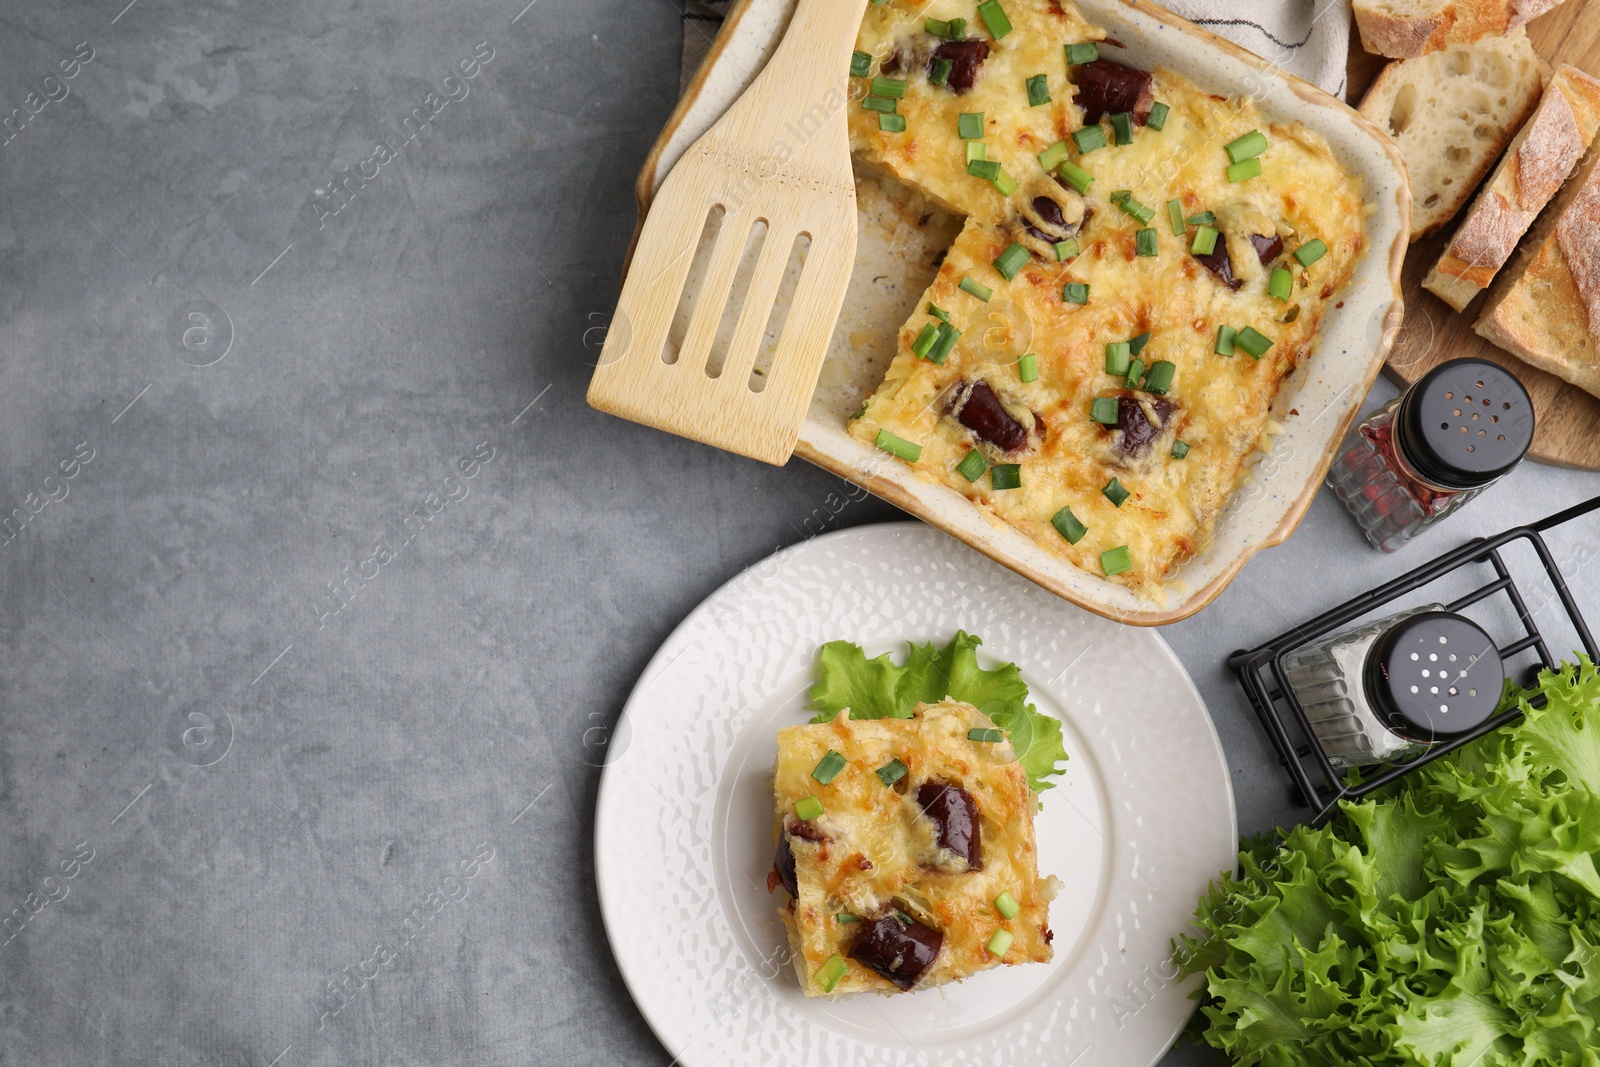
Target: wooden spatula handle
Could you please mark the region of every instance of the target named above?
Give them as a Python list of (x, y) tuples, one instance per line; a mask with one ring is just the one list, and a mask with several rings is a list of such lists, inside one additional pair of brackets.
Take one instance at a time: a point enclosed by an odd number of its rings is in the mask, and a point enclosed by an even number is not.
[(841, 92), (846, 88), (849, 58), (859, 33), (867, 0), (799, 0), (787, 31), (761, 76), (762, 80), (775, 80), (808, 108), (821, 100), (830, 91)]

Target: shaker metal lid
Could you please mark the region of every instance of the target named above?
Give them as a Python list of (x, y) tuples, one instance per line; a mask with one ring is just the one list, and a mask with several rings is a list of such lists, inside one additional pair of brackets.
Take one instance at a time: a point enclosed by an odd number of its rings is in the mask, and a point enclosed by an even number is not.
[(1451, 488), (1469, 489), (1488, 484), (1511, 470), (1521, 461), (1532, 441), (1536, 419), (1529, 394), (1515, 375), (1499, 365), (1481, 359), (1463, 358), (1442, 363), (1419, 380), (1409, 391), (1402, 405), (1400, 442), (1408, 459), (1426, 479)]
[(1364, 680), (1369, 699), (1380, 719), (1399, 734), (1418, 741), (1443, 741), (1466, 733), (1490, 718), (1501, 698), (1505, 677), (1504, 665), (1495, 643), (1481, 627), (1457, 613), (1435, 610), (1415, 614), (1394, 625), (1375, 642), (1366, 659)]

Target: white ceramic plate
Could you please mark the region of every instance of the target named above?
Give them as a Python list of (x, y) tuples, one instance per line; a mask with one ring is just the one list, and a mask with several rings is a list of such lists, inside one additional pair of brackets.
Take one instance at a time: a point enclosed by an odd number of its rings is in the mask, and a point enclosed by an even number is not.
[[(1200, 696), (1175, 656), (1153, 631), (1121, 626), (1074, 607), (925, 525), (896, 522), (824, 535), (779, 553), (735, 578), (689, 615), (654, 657), (627, 703), (610, 745), (596, 809), (596, 876), (607, 933), (628, 986), (657, 1036), (684, 1067), (865, 1064), (1146, 1065), (1158, 1061), (1191, 1014), (1193, 982), (1176, 982), (1169, 952), (1210, 879), (1236, 862), (1237, 826), (1224, 755)], [(945, 642), (960, 628), (984, 637), (983, 658), (1019, 664), (1036, 707), (1062, 720), (1069, 758), (1063, 781), (1045, 794), (1037, 823), (1041, 868), (1066, 886), (1051, 908), (1054, 962), (988, 971), (961, 983), (905, 995), (808, 1001), (798, 989), (777, 909), (783, 896), (766, 891), (773, 850), (771, 778), (778, 727), (801, 722), (817, 647), (844, 638), (900, 658), (907, 640)]]
[[(1256, 550), (1281, 543), (1292, 533), (1320, 486), (1336, 448), (1356, 416), (1401, 323), (1400, 270), (1408, 246), (1410, 194), (1395, 143), (1361, 114), (1260, 58), (1144, 0), (1078, 0), (1080, 11), (1124, 46), (1115, 57), (1147, 69), (1165, 66), (1208, 88), (1253, 97), (1271, 121), (1301, 121), (1324, 136), (1336, 156), (1362, 179), (1369, 206), (1368, 249), (1336, 307), (1327, 312), (1314, 356), (1283, 384), (1272, 411), (1282, 428), (1217, 521), (1213, 542), (1168, 577), (1164, 604), (1142, 599), (1124, 587), (1081, 569), (978, 510), (963, 495), (923, 477), (847, 434), (847, 419), (877, 386), (895, 351), (895, 332), (917, 306), (932, 272), (919, 267), (949, 243), (943, 213), (933, 211), (934, 226), (906, 225), (904, 214), (870, 182), (858, 189), (859, 233), (855, 271), (795, 454), (879, 495), (1080, 606), (1130, 624), (1163, 625), (1192, 615), (1216, 598)], [(761, 70), (787, 26), (796, 0), (739, 0), (643, 167), (636, 187), (642, 220), (655, 189), (688, 145), (715, 122)]]

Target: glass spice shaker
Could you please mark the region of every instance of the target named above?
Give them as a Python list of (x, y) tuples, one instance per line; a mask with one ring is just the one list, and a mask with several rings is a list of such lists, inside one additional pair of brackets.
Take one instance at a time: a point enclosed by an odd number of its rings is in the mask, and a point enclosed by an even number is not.
[(1437, 743), (1458, 737), (1482, 724), (1493, 714), (1502, 694), (1505, 672), (1499, 652), (1489, 635), (1469, 619), (1433, 604), (1319, 640), (1285, 656), (1286, 677), (1330, 763), (1341, 769), (1407, 761)]
[(1356, 426), (1332, 465), (1327, 480), (1373, 545), (1388, 553), (1449, 515), (1519, 464), (1532, 441), (1535, 419), (1530, 396), (1517, 378), (1499, 365), (1479, 359), (1457, 359), (1438, 365), (1397, 398)]

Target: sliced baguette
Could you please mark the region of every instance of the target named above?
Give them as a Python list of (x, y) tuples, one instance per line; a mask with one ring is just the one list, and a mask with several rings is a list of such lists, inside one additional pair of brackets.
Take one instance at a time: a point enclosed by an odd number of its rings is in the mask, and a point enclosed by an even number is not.
[(1534, 116), (1524, 125), (1437, 263), (1424, 280), (1423, 285), (1460, 312), (1489, 284), (1515, 251), (1515, 246), (1577, 166), (1600, 130), (1600, 81), (1565, 64), (1552, 76)]
[(1501, 274), (1475, 327), (1476, 333), (1527, 362), (1600, 397), (1600, 164), (1600, 147), (1591, 147), (1577, 174), (1562, 191), (1555, 204), (1538, 220), (1533, 234), (1514, 263)]
[(1506, 34), (1524, 25), (1531, 19), (1557, 6), (1563, 0), (1355, 0), (1353, 8), (1363, 47), (1368, 52), (1396, 59), (1415, 58), (1457, 44), (1469, 44), (1488, 36)]
[(1534, 51), (1523, 30), (1453, 47), (1417, 58), (1392, 62), (1382, 70), (1358, 109), (1387, 130), (1397, 142), (1408, 167), (1413, 197), (1412, 241), (1438, 229), (1459, 211), (1500, 153), (1537, 104), (1549, 67)]

